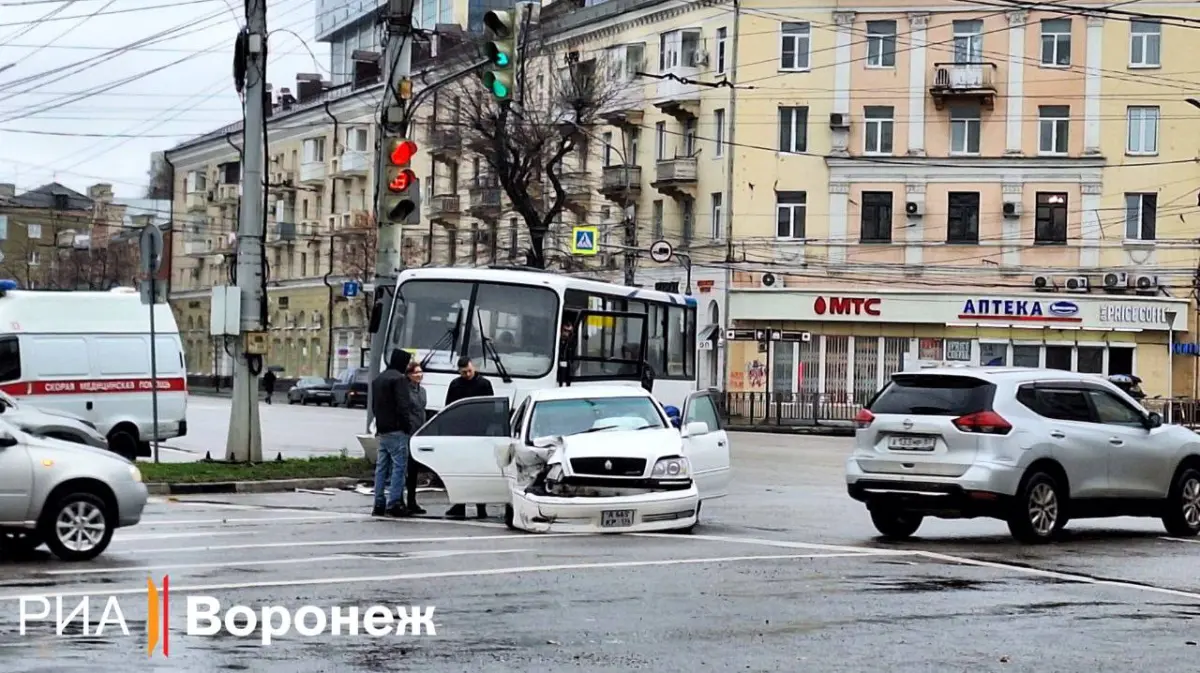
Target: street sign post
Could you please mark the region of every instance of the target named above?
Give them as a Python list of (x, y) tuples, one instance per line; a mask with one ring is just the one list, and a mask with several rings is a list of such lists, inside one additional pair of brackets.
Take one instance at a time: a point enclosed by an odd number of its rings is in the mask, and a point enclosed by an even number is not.
[(571, 250), (572, 254), (579, 255), (594, 255), (598, 254), (598, 227), (590, 226), (578, 226), (573, 228)]
[(140, 263), (143, 276), (143, 287), (142, 300), (149, 306), (150, 314), (149, 326), (150, 334), (150, 354), (152, 397), (152, 424), (153, 457), (155, 464), (159, 462), (158, 392), (156, 338), (155, 312), (158, 301), (157, 276), (161, 265), (163, 248), (163, 239), (162, 232), (157, 225), (152, 223), (143, 228), (140, 238)]
[(652, 260), (658, 263), (664, 263), (670, 260), (674, 252), (673, 248), (669, 242), (665, 240), (658, 240), (650, 246), (650, 255)]

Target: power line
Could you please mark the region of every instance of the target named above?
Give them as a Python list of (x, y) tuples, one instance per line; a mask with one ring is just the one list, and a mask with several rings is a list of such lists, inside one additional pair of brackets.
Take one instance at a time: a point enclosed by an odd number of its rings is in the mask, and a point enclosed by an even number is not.
[[(98, 16), (107, 16), (165, 9), (176, 9), (180, 7), (218, 2), (223, 2), (223, 0), (180, 0), (174, 3), (104, 11), (94, 15), (49, 16), (34, 20), (0, 23), (0, 28), (13, 27), (37, 26), (50, 21), (63, 21), (79, 19), (89, 19)], [(76, 0), (67, 0), (73, 4)]]

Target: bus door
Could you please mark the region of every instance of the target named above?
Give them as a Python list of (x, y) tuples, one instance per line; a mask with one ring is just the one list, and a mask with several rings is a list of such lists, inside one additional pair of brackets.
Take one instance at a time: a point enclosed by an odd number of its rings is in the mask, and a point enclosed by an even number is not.
[(646, 314), (642, 313), (595, 310), (577, 310), (571, 321), (564, 320), (563, 344), (568, 348), (563, 355), (564, 366), (559, 369), (559, 383), (563, 385), (586, 381), (637, 381), (646, 383), (649, 365), (645, 356), (648, 337)]

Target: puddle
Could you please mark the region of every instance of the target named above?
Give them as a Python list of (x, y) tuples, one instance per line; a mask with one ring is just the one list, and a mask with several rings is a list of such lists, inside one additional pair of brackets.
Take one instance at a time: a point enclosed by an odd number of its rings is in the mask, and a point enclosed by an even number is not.
[(988, 586), (997, 583), (957, 578), (931, 577), (929, 578), (901, 579), (890, 580), (876, 579), (867, 581), (867, 591), (906, 593), (983, 590)]

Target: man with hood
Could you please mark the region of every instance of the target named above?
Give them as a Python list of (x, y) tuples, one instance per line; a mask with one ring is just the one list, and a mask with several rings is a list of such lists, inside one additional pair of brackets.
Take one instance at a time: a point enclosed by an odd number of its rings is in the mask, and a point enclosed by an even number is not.
[(406, 476), (408, 468), (410, 436), (417, 428), (412, 427), (413, 394), (406, 369), (413, 357), (406, 350), (397, 349), (392, 351), (387, 369), (376, 377), (372, 384), (371, 394), (379, 447), (375, 475), (374, 507), (371, 515), (401, 517), (411, 515), (404, 502)]

